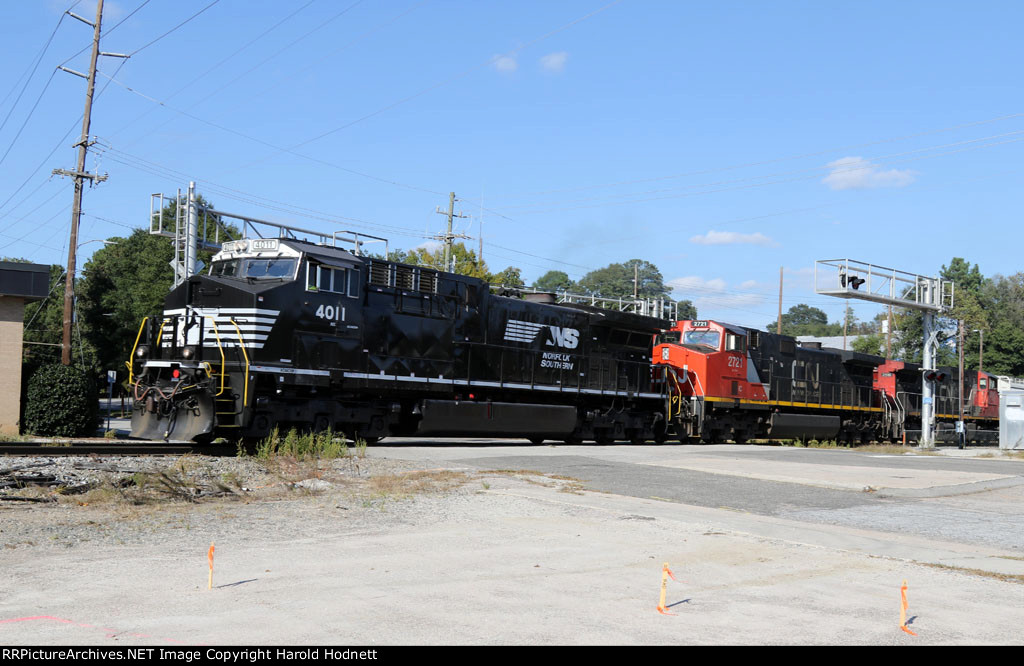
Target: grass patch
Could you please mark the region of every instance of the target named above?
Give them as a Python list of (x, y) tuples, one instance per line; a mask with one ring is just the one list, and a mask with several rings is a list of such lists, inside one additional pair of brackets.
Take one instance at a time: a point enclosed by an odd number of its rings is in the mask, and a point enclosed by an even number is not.
[(1024, 575), (1018, 574), (1005, 574), (977, 569), (932, 563), (928, 563), (916, 562), (927, 567), (958, 573), (962, 573), (981, 577), (994, 579), (999, 581), (1020, 584), (1024, 584)]
[(424, 493), (444, 492), (463, 485), (471, 479), (463, 472), (444, 470), (428, 470), (394, 474), (387, 474), (375, 476), (368, 479), (366, 486), (373, 498), (386, 499), (401, 499)]
[[(255, 457), (265, 462), (275, 457), (287, 457), (300, 461), (311, 460), (347, 458), (350, 454), (347, 438), (342, 434), (334, 433), (330, 428), (321, 432), (299, 432), (293, 428), (282, 438), (276, 425), (271, 433), (256, 445)], [(360, 440), (356, 442), (360, 457), (365, 457), (366, 442)]]
[[(499, 475), (512, 477), (533, 485), (538, 485), (550, 488), (557, 487), (559, 491), (574, 494), (581, 494), (584, 489), (584, 481), (574, 477), (554, 474), (548, 474), (534, 470), (527, 470), (499, 469), (497, 470), (485, 470), (479, 475)], [(544, 481), (553, 481), (549, 483)]]

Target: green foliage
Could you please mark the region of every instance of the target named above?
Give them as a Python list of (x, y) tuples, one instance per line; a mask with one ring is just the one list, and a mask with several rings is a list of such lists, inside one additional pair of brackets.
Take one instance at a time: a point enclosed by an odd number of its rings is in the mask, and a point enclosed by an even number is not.
[(623, 263), (614, 263), (604, 268), (589, 272), (579, 281), (579, 286), (589, 293), (603, 298), (628, 299), (634, 297), (634, 279), (636, 276), (636, 292), (638, 297), (644, 299), (669, 299), (670, 289), (666, 287), (662, 274), (654, 264), (640, 259), (633, 259)]
[(91, 375), (73, 366), (64, 366), (60, 364), (48, 364), (37, 369), (28, 380), (24, 412), (24, 431), (43, 436), (74, 437), (93, 435), (98, 423), (98, 392)]
[[(311, 460), (345, 458), (349, 456), (348, 441), (343, 434), (335, 433), (330, 429), (316, 433), (305, 432), (301, 433), (291, 428), (282, 440), (276, 425), (271, 433), (257, 444), (256, 457), (264, 462), (279, 456), (293, 458), (298, 461)], [(365, 441), (362, 446), (365, 452)]]
[(520, 268), (510, 266), (501, 272), (492, 276), (489, 282), (492, 284), (515, 288), (525, 286), (525, 282), (522, 280)]
[[(392, 260), (413, 265), (433, 268), (439, 270), (446, 270), (444, 263), (444, 246), (440, 244), (436, 246), (423, 246), (404, 252), (397, 250), (389, 253), (389, 258), (393, 258)], [(456, 274), (465, 275), (489, 281), (491, 275), (488, 270), (485, 262), (479, 260), (475, 252), (467, 248), (464, 243), (455, 243), (452, 247)]]
[(567, 292), (574, 293), (580, 288), (565, 272), (552, 270), (547, 272), (535, 281), (532, 286), (536, 289), (549, 292)]
[[(150, 234), (148, 229), (135, 229), (127, 238), (116, 237), (92, 255), (82, 271), (85, 275), (78, 288), (80, 314), (85, 330), (86, 340), (94, 346), (97, 360), (102, 369), (122, 369), (129, 355), (143, 317), (161, 314), (166, 297), (174, 282), (174, 274), (170, 264), (175, 255), (171, 239)], [(174, 230), (176, 203), (170, 202), (162, 212), (165, 229)], [(204, 234), (213, 240), (215, 225), (211, 217)], [(199, 259), (208, 265), (213, 253), (199, 252)], [(201, 196), (197, 198), (202, 205), (211, 206)], [(237, 236), (237, 230), (229, 228), (228, 235)], [(204, 228), (200, 216), (200, 234)], [(222, 230), (220, 239), (226, 238)]]
[[(816, 336), (820, 337), (842, 335), (843, 331), (842, 325), (838, 323), (829, 323), (827, 314), (823, 310), (804, 304), (799, 304), (792, 307), (782, 315), (782, 334), (793, 336)], [(771, 322), (765, 326), (767, 331), (777, 331), (777, 322)]]
[(866, 334), (853, 340), (851, 344), (852, 349), (857, 352), (879, 356), (885, 356), (885, 336), (878, 334)]

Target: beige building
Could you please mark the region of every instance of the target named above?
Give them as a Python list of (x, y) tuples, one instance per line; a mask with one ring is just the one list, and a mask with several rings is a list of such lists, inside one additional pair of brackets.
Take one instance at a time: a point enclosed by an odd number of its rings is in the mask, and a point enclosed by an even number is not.
[(45, 298), (49, 288), (49, 267), (44, 265), (12, 262), (0, 262), (0, 434), (15, 435), (19, 434), (21, 398), (23, 327), (25, 304)]

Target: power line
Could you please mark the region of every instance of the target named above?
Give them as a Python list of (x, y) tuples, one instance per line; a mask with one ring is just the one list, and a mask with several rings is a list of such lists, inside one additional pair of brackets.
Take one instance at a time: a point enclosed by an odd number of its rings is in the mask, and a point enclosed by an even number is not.
[(158, 37), (131, 52), (130, 56), (133, 56), (163, 39), (199, 16), (218, 3), (221, 0), (215, 0), (191, 16)]
[(165, 178), (173, 182), (189, 180), (204, 184), (204, 190), (227, 198), (252, 204), (264, 208), (288, 213), (302, 217), (336, 223), (339, 222), (352, 223), (401, 235), (419, 238), (429, 238), (420, 231), (409, 228), (384, 224), (353, 217), (337, 215), (284, 202), (222, 185), (113, 148), (101, 141), (101, 149), (107, 158), (130, 167)]
[(5, 152), (0, 158), (1, 165), (12, 149), (28, 123), (46, 92), (57, 71), (56, 68), (51, 74), (36, 100)]
[(807, 158), (888, 143), (892, 143), (950, 131), (1017, 118), (1024, 117), (1024, 113), (1009, 114), (901, 136), (884, 138), (864, 143), (848, 145), (805, 153), (727, 166), (669, 175), (584, 186), (521, 193), (513, 196), (525, 197), (539, 195), (607, 188), (681, 178), (766, 165), (770, 164)]
[[(82, 0), (76, 0), (61, 16), (49, 37), (35, 59), (35, 64), (29, 66), (2, 101), (0, 107), (4, 104), (17, 87), (21, 80), (27, 73), (28, 76), (18, 95), (4, 119), (0, 124), (0, 130), (1, 132), (7, 123), (21, 99), (31, 80), (38, 68), (43, 58), (65, 17)], [(29, 75), (29, 69), (32, 69)]]
[[(71, 127), (57, 143), (50, 152), (12, 194), (0, 204), (1, 211), (28, 183), (49, 161), (50, 159), (63, 144), (71, 134), (83, 118), (80, 114)], [(101, 97), (109, 85), (109, 80), (95, 96), (96, 101)], [(123, 59), (114, 73), (114, 77), (128, 61)]]
[[(372, 112), (285, 149), (278, 149), (279, 152), (290, 152), (296, 149), (351, 127), (447, 85), (465, 77), (475, 71), (492, 64), (501, 58), (510, 57), (525, 49), (543, 41), (580, 23), (622, 2), (622, 0), (616, 0), (591, 12), (503, 54), (496, 55), (459, 73), (408, 96), (386, 105)], [(248, 167), (276, 156), (272, 154), (243, 166)]]
[(143, 93), (119, 81), (113, 76), (100, 72), (103, 76), (124, 89), (153, 103), (157, 104), (196, 121), (274, 149), (283, 152), (354, 175), (403, 188), (418, 191), (434, 194), (441, 194), (440, 192), (379, 177), (357, 171), (314, 157), (272, 144), (262, 139), (244, 133), (226, 126), (210, 121), (169, 105), (164, 101), (159, 100)]
[[(316, 0), (310, 0), (306, 4), (293, 11), (285, 17), (232, 53), (218, 62), (174, 92), (167, 99), (172, 99), (185, 90), (199, 81), (249, 47), (264, 37), (300, 12), (311, 5)], [(151, 108), (111, 134), (112, 137), (121, 133), (152, 112), (155, 108)]]
[[(520, 211), (518, 215), (528, 215), (631, 204), (695, 196), (748, 189), (808, 180), (817, 178), (819, 174), (765, 182), (686, 193), (622, 201), (608, 201), (597, 204), (551, 208), (543, 208), (535, 210)], [(983, 148), (987, 148), (1024, 141), (1022, 137), (933, 154), (893, 161), (888, 164), (899, 164), (955, 154)], [(877, 164), (865, 164), (867, 165), (845, 168), (833, 168), (831, 173), (846, 173), (877, 168)], [(984, 141), (992, 137), (971, 141)], [(767, 178), (773, 176), (764, 176), (760, 178)], [(705, 184), (704, 187), (714, 184)], [(1022, 132), (1013, 132), (1017, 134)]]

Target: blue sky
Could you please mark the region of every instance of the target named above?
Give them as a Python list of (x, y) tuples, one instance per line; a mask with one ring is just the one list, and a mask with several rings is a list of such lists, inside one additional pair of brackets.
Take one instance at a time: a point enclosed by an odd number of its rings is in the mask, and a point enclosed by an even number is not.
[[(191, 179), (219, 209), (326, 231), (348, 228), (390, 238), (392, 247), (413, 248), (442, 230), (449, 191), (455, 191), (466, 216), (456, 227), (476, 240), (483, 218), (484, 258), (492, 270), (519, 265), (527, 282), (554, 268), (577, 278), (589, 270), (638, 257), (656, 263), (679, 297), (696, 301), (701, 316), (761, 327), (776, 317), (779, 267), (785, 268), (784, 308), (808, 302), (839, 318), (845, 302), (813, 293), (814, 260), (850, 258), (932, 276), (954, 256), (964, 256), (988, 275), (1019, 272), (1024, 95), (1018, 81), (1024, 4), (1007, 2), (809, 2), (589, 0), (498, 2), (443, 0), (183, 0), (107, 0), (102, 50), (135, 54), (128, 60), (101, 58), (91, 134), (99, 139), (87, 168), (109, 173), (109, 180), (85, 192), (80, 241), (108, 238), (146, 224), (151, 192), (171, 193)], [(87, 71), (91, 27), (61, 14), (74, 0), (39, 0), (6, 6), (2, 47), (6, 64), (0, 81), (0, 255), (62, 264), (66, 261), (72, 187), (50, 171), (73, 166), (86, 82), (55, 67)], [(81, 0), (72, 11), (93, 20), (96, 0)], [(870, 320), (880, 306), (854, 303), (856, 316)], [(81, 262), (101, 244), (85, 242)]]

